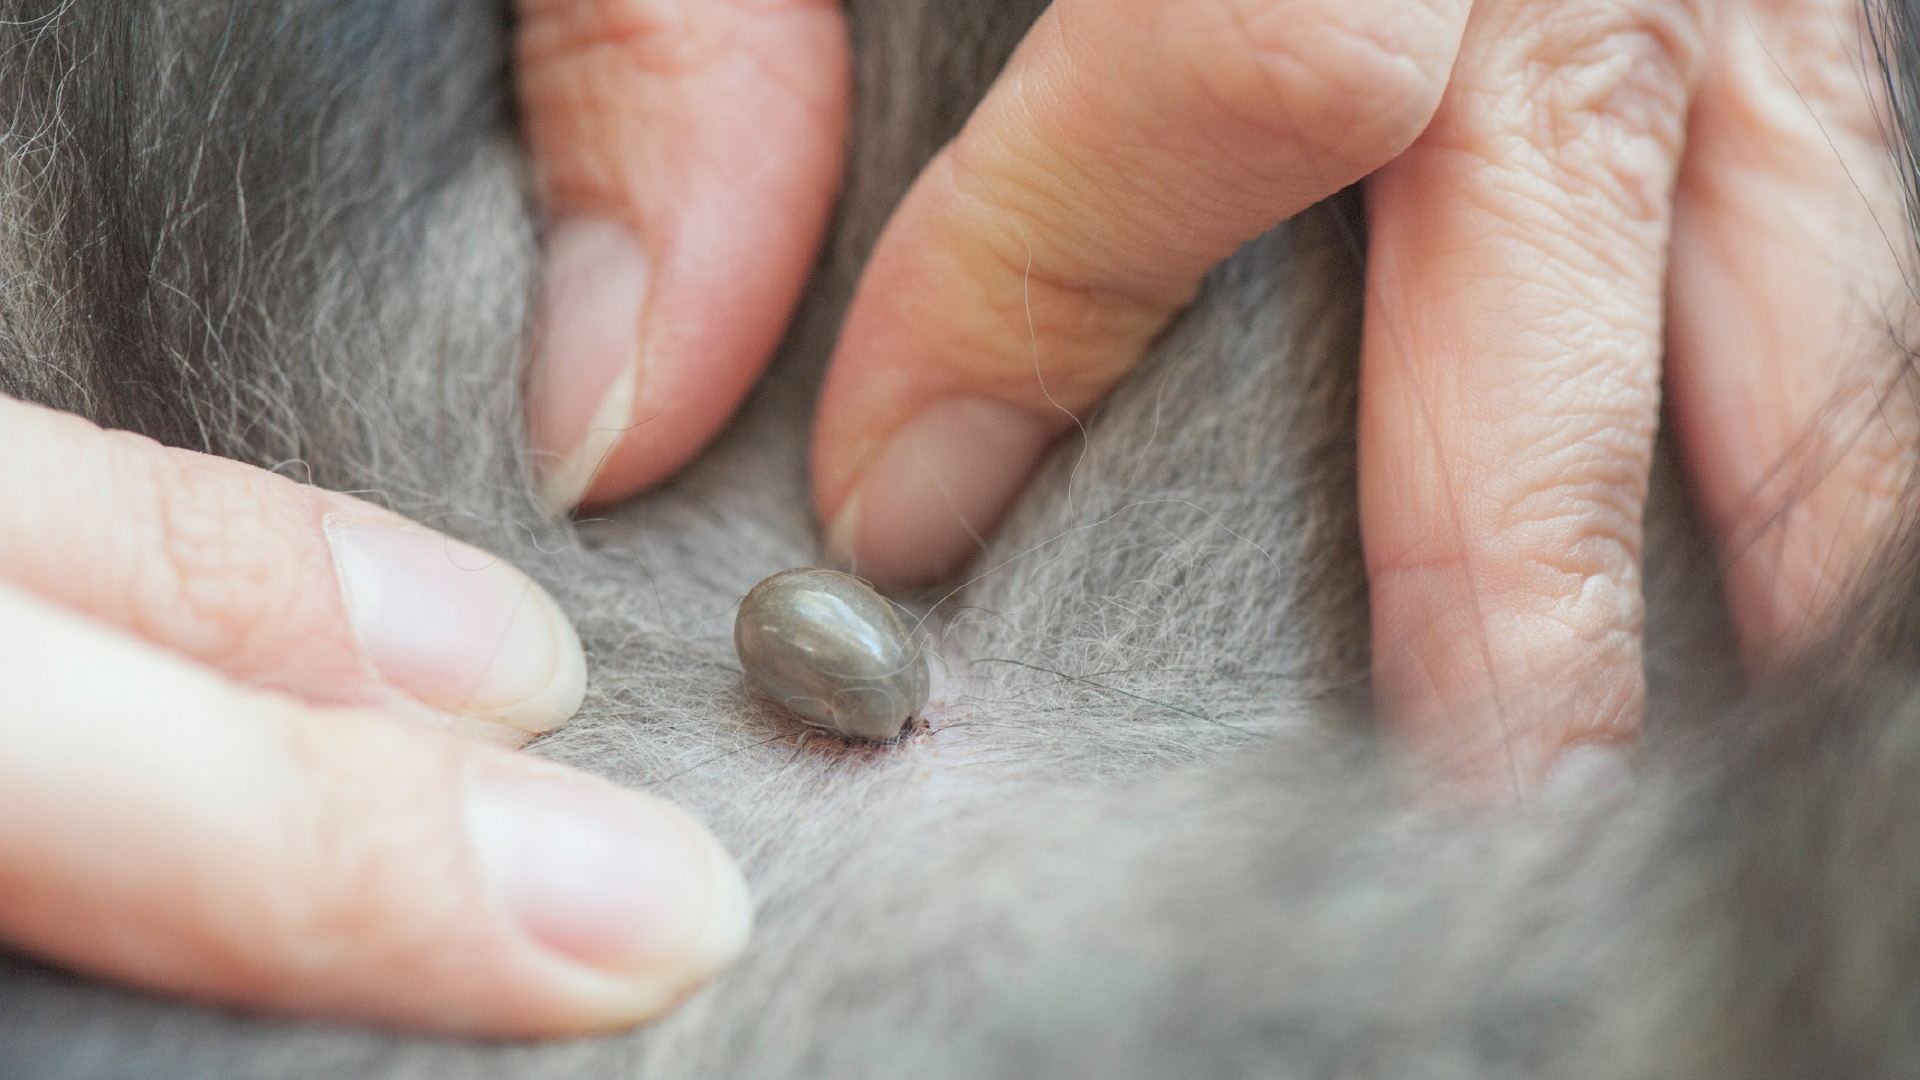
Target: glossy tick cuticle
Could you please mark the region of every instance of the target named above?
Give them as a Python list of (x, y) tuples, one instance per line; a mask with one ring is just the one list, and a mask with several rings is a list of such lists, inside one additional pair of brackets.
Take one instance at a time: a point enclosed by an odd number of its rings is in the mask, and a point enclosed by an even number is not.
[(748, 682), (762, 694), (793, 711), (809, 723), (853, 738), (877, 741), (891, 740), (925, 706), (930, 688), (926, 658), (895, 607), (858, 578), (823, 569), (798, 569), (780, 572), (756, 585), (741, 603), (734, 628), (735, 645)]

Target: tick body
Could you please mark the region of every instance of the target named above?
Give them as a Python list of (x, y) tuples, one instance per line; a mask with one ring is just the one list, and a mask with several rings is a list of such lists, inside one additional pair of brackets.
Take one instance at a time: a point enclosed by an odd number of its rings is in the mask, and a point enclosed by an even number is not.
[(930, 688), (926, 658), (895, 608), (865, 583), (851, 576), (823, 569), (798, 569), (780, 572), (756, 585), (741, 603), (734, 629), (735, 646), (750, 685), (812, 724), (853, 738), (877, 741), (891, 740), (925, 706)]

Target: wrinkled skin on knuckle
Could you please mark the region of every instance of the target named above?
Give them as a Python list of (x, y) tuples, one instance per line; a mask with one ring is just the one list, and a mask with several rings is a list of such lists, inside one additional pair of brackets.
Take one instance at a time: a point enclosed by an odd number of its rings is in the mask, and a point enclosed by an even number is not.
[(1445, 604), (1415, 606), (1400, 613), (1416, 620), (1398, 627), (1405, 637), (1394, 651), (1381, 689), (1398, 708), (1393, 715), (1421, 718), (1405, 731), (1424, 755), (1450, 762), (1457, 779), (1471, 777), (1501, 788), (1541, 773), (1568, 743), (1626, 741), (1636, 732), (1644, 691), (1640, 646), (1644, 617), (1637, 566), (1637, 534), (1622, 537), (1586, 517), (1578, 491), (1542, 490), (1535, 502), (1561, 501), (1566, 516), (1479, 539), (1471, 546), (1419, 560), (1373, 567), (1376, 588), (1389, 581), (1397, 592), (1450, 598)]
[(1652, 429), (1651, 412), (1632, 411), (1537, 418), (1500, 460), (1517, 464), (1492, 479), (1482, 550), (1473, 562), (1495, 570), (1488, 576), (1502, 608), (1512, 611), (1514, 618), (1546, 629), (1534, 638), (1597, 646), (1599, 659), (1637, 656), (1637, 639), (1642, 620), (1639, 568)]
[(696, 175), (710, 164), (702, 130), (688, 122), (704, 115), (713, 86), (741, 85), (774, 87), (807, 106), (826, 142), (838, 141), (846, 102), (837, 81), (821, 79), (810, 55), (777, 47), (781, 42), (816, 40), (824, 19), (839, 22), (839, 0), (521, 0), (514, 46), (515, 88), (525, 135), (534, 151), (535, 181), (541, 194), (557, 205), (588, 205), (613, 199), (644, 208), (666, 195), (685, 202), (710, 182)]
[(1579, 585), (1550, 607), (1517, 611), (1504, 621), (1503, 634), (1518, 654), (1506, 670), (1526, 673), (1502, 688), (1506, 699), (1530, 707), (1510, 714), (1523, 726), (1533, 727), (1548, 755), (1569, 742), (1630, 740), (1638, 730), (1645, 692), (1641, 646), (1645, 615), (1637, 574), (1622, 582), (1602, 573), (1569, 578)]
[[(1524, 614), (1510, 622), (1504, 634), (1518, 649), (1508, 669), (1532, 675), (1510, 681), (1501, 688), (1503, 710), (1517, 763), (1526, 773), (1544, 769), (1565, 747), (1577, 743), (1629, 743), (1638, 735), (1645, 698), (1639, 602), (1625, 598), (1613, 583), (1595, 580), (1591, 598), (1577, 610), (1543, 615)], [(1621, 607), (1620, 622), (1604, 617), (1608, 608)]]
[[(1483, 541), (1447, 573), (1464, 574), (1475, 601), (1453, 636), (1436, 639), (1464, 652), (1453, 662), (1486, 663), (1484, 691), (1470, 678), (1437, 687), (1464, 722), (1454, 735), (1463, 745), (1441, 748), (1442, 753), (1502, 760), (1522, 774), (1533, 774), (1570, 742), (1628, 740), (1637, 728), (1644, 692), (1640, 648), (1645, 616), (1640, 586), (1637, 533), (1623, 536), (1590, 516), (1579, 491), (1539, 492), (1540, 499), (1565, 503), (1564, 517), (1542, 520)], [(1483, 741), (1498, 739), (1500, 751), (1490, 755)]]
[(127, 626), (138, 635), (163, 642), (199, 661), (234, 670), (264, 675), (282, 663), (270, 644), (274, 627), (310, 623), (319, 614), (311, 605), (338, 597), (308, 590), (307, 582), (331, 580), (331, 566), (313, 561), (311, 552), (289, 548), (285, 539), (318, 526), (297, 502), (262, 497), (262, 477), (245, 476), (241, 465), (163, 449), (136, 437), (113, 434), (122, 444), (123, 476), (139, 478), (131, 485), (141, 503), (128, 508), (131, 527), (110, 571), (117, 578)]
[(538, 182), (545, 197), (565, 201), (623, 189), (629, 164), (627, 140), (618, 137), (627, 125), (646, 120), (642, 105), (645, 89), (699, 70), (712, 63), (720, 45), (712, 17), (700, 17), (701, 7), (670, 0), (617, 0), (590, 4), (576, 0), (522, 0), (515, 42), (516, 90), (527, 136), (536, 153)]
[(1663, 237), (1675, 169), (1684, 141), (1688, 101), (1705, 58), (1705, 32), (1700, 9), (1690, 4), (1661, 2), (1626, 5), (1519, 4), (1512, 13), (1516, 25), (1483, 27), (1479, 32), (1484, 64), (1464, 65), (1456, 89), (1457, 112), (1435, 137), (1483, 155), (1490, 167), (1543, 178), (1574, 212), (1651, 226)]
[(1385, 0), (1379, 3), (1310, 5), (1269, 0), (1220, 0), (1210, 5), (1216, 17), (1212, 47), (1190, 49), (1186, 61), (1195, 80), (1209, 92), (1223, 114), (1269, 136), (1269, 141), (1290, 142), (1309, 148), (1325, 162), (1326, 171), (1361, 176), (1404, 150), (1428, 124), (1442, 100), (1465, 12), (1457, 5), (1436, 0)]

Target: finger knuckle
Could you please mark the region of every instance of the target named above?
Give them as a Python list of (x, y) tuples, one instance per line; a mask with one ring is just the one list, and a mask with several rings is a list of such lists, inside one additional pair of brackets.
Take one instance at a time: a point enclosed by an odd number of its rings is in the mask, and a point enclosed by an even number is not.
[(1243, 117), (1354, 171), (1367, 171), (1395, 155), (1414, 140), (1440, 105), (1452, 62), (1459, 16), (1447, 4), (1396, 4), (1388, 15), (1373, 5), (1330, 5), (1308, 12), (1269, 0), (1223, 0), (1215, 6), (1227, 47), (1210, 47), (1193, 57), (1198, 78), (1228, 114)]
[(1494, 155), (1513, 154), (1577, 199), (1603, 200), (1606, 208), (1640, 222), (1663, 219), (1685, 134), (1689, 101), (1706, 53), (1701, 13), (1693, 4), (1664, 2), (1650, 4), (1590, 5), (1521, 4), (1515, 12), (1528, 29), (1493, 26), (1486, 31), (1501, 38), (1489, 47), (1508, 56), (1487, 66), (1503, 85), (1471, 88), (1461, 98), (1471, 112), (1486, 114), (1473, 125), (1473, 136), (1487, 141)]
[(237, 477), (232, 463), (143, 447), (135, 455), (144, 462), (142, 528), (135, 531), (145, 549), (122, 560), (121, 572), (130, 576), (126, 592), (132, 606), (129, 615), (136, 633), (167, 643), (200, 660), (219, 664), (245, 655), (276, 612), (284, 616), (285, 591), (276, 587), (276, 568), (287, 555), (271, 522), (277, 504)]
[(1547, 619), (1596, 644), (1626, 629), (1638, 629), (1640, 614), (1639, 571), (1642, 509), (1645, 502), (1651, 424), (1626, 417), (1601, 417), (1552, 425), (1511, 460), (1537, 462), (1538, 466), (1514, 470), (1507, 484), (1495, 487), (1495, 511), (1487, 533), (1490, 562), (1511, 567), (1514, 595), (1528, 598), (1534, 617)]

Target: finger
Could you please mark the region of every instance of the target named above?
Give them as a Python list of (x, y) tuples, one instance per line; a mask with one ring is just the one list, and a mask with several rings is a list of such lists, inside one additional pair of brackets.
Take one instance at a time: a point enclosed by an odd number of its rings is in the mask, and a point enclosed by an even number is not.
[(1866, 6), (1847, 0), (1766, 0), (1723, 22), (1696, 104), (1676, 200), (1667, 385), (1682, 454), (1725, 558), (1728, 599), (1746, 654), (1756, 666), (1783, 657), (1821, 630), (1849, 580), (1883, 534), (1912, 474), (1911, 451), (1920, 438), (1910, 397), (1891, 392), (1900, 372), (1893, 347), (1907, 302), (1895, 237), (1905, 238), (1900, 193), (1884, 134), (1862, 73), (1871, 69), (1862, 22)]
[(544, 329), (529, 377), (529, 420), (545, 501), (556, 510), (617, 499), (666, 477), (715, 434), (769, 358), (798, 297), (823, 232), (842, 166), (849, 77), (845, 26), (838, 0), (519, 0), (515, 81), (549, 221)]
[(1370, 244), (1360, 427), (1361, 508), (1374, 629), (1375, 686), (1386, 722), (1452, 785), (1471, 798), (1532, 790), (1571, 744), (1623, 744), (1636, 734), (1643, 695), (1639, 569), (1641, 519), (1657, 410), (1661, 306), (1673, 182), (1704, 31), (1697, 7), (1672, 0), (1569, 4), (1551, 0), (1485, 0), (1471, 19), (1449, 89), (1433, 123), (1408, 152), (1368, 181)]
[(924, 172), (890, 223), (858, 288), (824, 390), (814, 451), (815, 495), (837, 556), (885, 583), (943, 576), (976, 549), (1053, 438), (1107, 392), (1193, 294), (1202, 276), (1243, 243), (1394, 156), (1420, 131), (1438, 99), (1466, 11), (1465, 0), (1192, 0), (1058, 0), (1040, 20), (962, 133)]
[(0, 584), (0, 747), (0, 938), (41, 957), (110, 979), (243, 1008), (487, 1036), (556, 1035), (630, 1024), (659, 1013), (739, 951), (750, 911), (737, 871), (701, 827), (668, 805), (532, 760), (356, 710), (317, 711), (262, 692), (237, 690), (203, 669)]
[(0, 491), (6, 491), (10, 510), (0, 517), (0, 578), (215, 668), (235, 679), (325, 703), (375, 705), (467, 721), (455, 726), (513, 743), (563, 724), (577, 710), (585, 690), (584, 653), (568, 619), (545, 591), (503, 561), (357, 500), (306, 486), (234, 462), (165, 447), (134, 435), (102, 431), (75, 417), (0, 397)]

